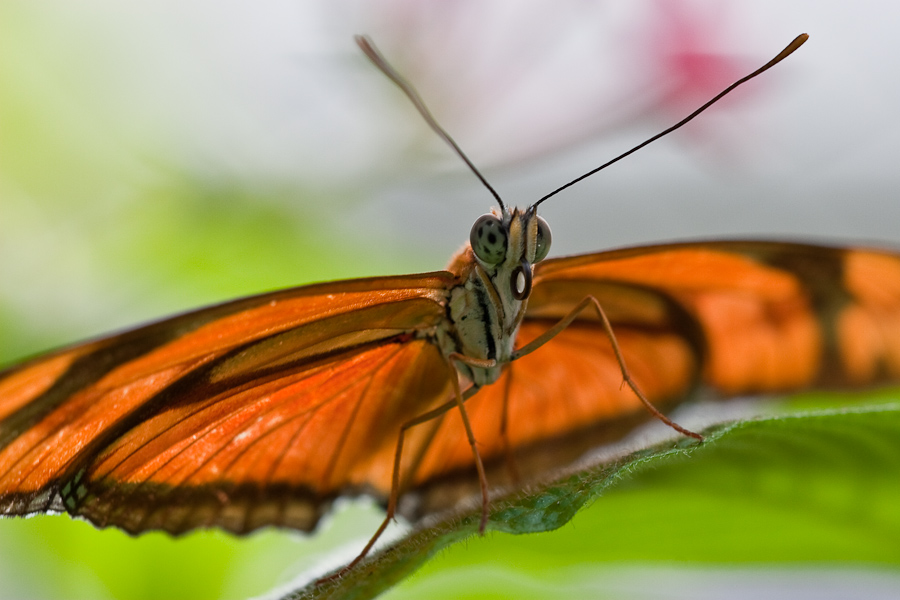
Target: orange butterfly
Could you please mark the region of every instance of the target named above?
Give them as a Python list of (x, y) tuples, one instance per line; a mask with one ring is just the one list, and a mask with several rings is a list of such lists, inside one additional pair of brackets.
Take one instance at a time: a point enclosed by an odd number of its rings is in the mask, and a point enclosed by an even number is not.
[[(456, 482), (476, 468), (483, 498), (483, 530), (488, 508), (487, 483), (516, 477), (511, 465), (558, 464), (603, 441), (619, 438), (651, 412), (685, 434), (700, 437), (666, 420), (653, 406), (670, 407), (702, 383), (728, 394), (790, 390), (825, 384), (868, 384), (900, 377), (900, 255), (878, 251), (768, 242), (715, 242), (661, 245), (546, 260), (551, 231), (535, 210), (550, 194), (524, 210), (501, 208), (474, 223), (469, 242), (445, 271), (312, 285), (238, 300), (46, 355), (0, 373), (0, 513), (14, 515), (59, 511), (134, 533), (155, 529), (176, 533), (213, 525), (241, 534), (269, 524), (310, 531), (337, 496), (368, 494), (388, 503), (387, 519), (358, 558), (362, 558), (396, 512), (399, 496), (414, 491), (419, 501), (406, 508), (412, 517), (454, 505)], [(364, 39), (361, 47), (412, 98), (431, 126), (469, 162), (430, 116), (421, 101)], [(803, 35), (775, 59), (737, 84), (774, 65), (806, 40)]]

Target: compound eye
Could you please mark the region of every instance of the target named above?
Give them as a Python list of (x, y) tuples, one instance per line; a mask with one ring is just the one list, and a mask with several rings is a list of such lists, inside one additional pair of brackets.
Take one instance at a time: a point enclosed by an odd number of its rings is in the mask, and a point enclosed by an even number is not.
[(542, 217), (537, 217), (538, 221), (538, 225), (536, 247), (534, 261), (536, 263), (544, 259), (549, 252), (551, 244), (551, 232), (548, 224)]
[(470, 233), (470, 244), (477, 258), (486, 264), (497, 265), (504, 261), (507, 248), (507, 234), (500, 220), (494, 215), (488, 214), (480, 217), (474, 224)]

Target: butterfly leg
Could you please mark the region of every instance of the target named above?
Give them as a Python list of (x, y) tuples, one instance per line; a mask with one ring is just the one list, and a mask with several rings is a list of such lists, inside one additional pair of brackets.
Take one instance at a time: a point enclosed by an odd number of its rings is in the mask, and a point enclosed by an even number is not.
[[(417, 418), (415, 424), (420, 424), (426, 421), (433, 421), (437, 423), (436, 419), (446, 413), (450, 408), (458, 407), (474, 457), (479, 476), (483, 503), (482, 517), (479, 529), (479, 533), (483, 534), (487, 523), (489, 504), (488, 485), (482, 459), (478, 450), (471, 424), (463, 404), (481, 388), (474, 386), (468, 389), (464, 394), (460, 391), (456, 368), (451, 367), (453, 362), (463, 363), (475, 368), (490, 368), (496, 366), (496, 361), (487, 359), (474, 359), (458, 353), (451, 353), (447, 359), (451, 382), (454, 389), (454, 399), (436, 409), (440, 414), (428, 413), (422, 421)], [(437, 432), (438, 428), (434, 427), (407, 470), (407, 479), (394, 486), (398, 491), (404, 487), (415, 473), (424, 456), (430, 441)], [(395, 462), (395, 472), (399, 472), (399, 462)], [(401, 452), (398, 447), (398, 457)], [(501, 424), (502, 429), (506, 426)]]
[[(400, 468), (405, 432), (409, 429), (417, 425), (428, 422), (441, 416), (458, 405), (458, 400), (454, 398), (432, 410), (402, 424), (399, 431), (392, 474), (392, 483), (385, 518), (381, 524), (362, 550), (352, 561), (338, 571), (317, 580), (314, 584), (318, 585), (341, 577), (362, 561), (369, 553), (395, 516), (400, 487)], [(454, 372), (454, 382), (456, 380)]]
[(459, 385), (458, 372), (452, 363), (461, 363), (478, 368), (490, 368), (496, 366), (496, 361), (488, 359), (476, 359), (456, 352), (448, 354), (447, 363), (450, 373), (449, 379), (453, 388), (454, 399), (405, 423), (401, 428), (398, 438), (392, 475), (392, 486), (385, 521), (364, 549), (363, 556), (369, 551), (374, 543), (394, 517), (400, 489), (400, 468), (403, 442), (406, 430), (412, 427), (432, 420), (439, 417), (455, 406), (459, 409), (468, 440), (474, 456), (482, 495), (482, 514), (479, 526), (479, 533), (484, 534), (488, 518), (489, 506), (488, 483), (483, 463), (464, 403), (479, 389), (475, 386), (463, 394)]
[(504, 384), (503, 402), (501, 416), (500, 429), (499, 433), (507, 466), (508, 475), (514, 484), (517, 484), (521, 479), (512, 451), (509, 440), (509, 400), (511, 389), (513, 374), (512, 370), (507, 369)]
[(400, 468), (405, 432), (415, 426), (436, 419), (457, 405), (457, 400), (455, 399), (441, 405), (434, 409), (402, 424), (399, 431), (392, 474), (392, 483), (385, 518), (379, 527), (362, 550), (353, 560), (340, 570), (324, 578), (317, 580), (317, 585), (330, 580), (338, 578), (355, 566), (366, 557), (395, 516), (398, 501), (400, 485)]
[(598, 300), (592, 296), (587, 296), (564, 317), (552, 327), (536, 338), (518, 350), (512, 355), (511, 360), (516, 360), (538, 349), (568, 327), (582, 311), (592, 306), (596, 311), (608, 338), (621, 371), (624, 383), (632, 390), (650, 414), (678, 432), (701, 441), (703, 437), (699, 434), (682, 427), (665, 416), (648, 400), (631, 377), (626, 365), (610, 323)]
[[(487, 478), (468, 415), (464, 405), (464, 400), (459, 385), (458, 377), (451, 375), (451, 380), (454, 390), (455, 399), (461, 415), (468, 440), (474, 456), (480, 484), (482, 497), (482, 513), (479, 528), (479, 534), (483, 535), (488, 520), (489, 506), (489, 499)], [(470, 358), (458, 353), (452, 353), (448, 356), (448, 360), (461, 363), (480, 368), (490, 368), (496, 365), (496, 361)]]
[(452, 367), (450, 361), (462, 362), (476, 367), (487, 368), (494, 366), (496, 361), (473, 359), (453, 352), (448, 358), (448, 366), (451, 371), (450, 378), (454, 391), (454, 398), (447, 402), (402, 424), (399, 430), (392, 472), (391, 490), (384, 520), (359, 554), (343, 568), (316, 581), (317, 585), (339, 578), (362, 561), (369, 553), (395, 516), (400, 492), (401, 462), (406, 431), (415, 426), (437, 419), (455, 407), (460, 408), (470, 445), (475, 455), (481, 486), (483, 502), (481, 523), (479, 531), (482, 534), (486, 525), (488, 507), (487, 482), (481, 458), (475, 445), (474, 435), (463, 403), (478, 391), (477, 387), (467, 390), (465, 394), (461, 393), (456, 369)]

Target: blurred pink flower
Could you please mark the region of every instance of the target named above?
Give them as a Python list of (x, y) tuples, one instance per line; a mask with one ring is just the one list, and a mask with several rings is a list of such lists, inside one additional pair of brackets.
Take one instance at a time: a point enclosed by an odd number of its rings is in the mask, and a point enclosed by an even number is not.
[[(713, 3), (687, 3), (680, 0), (664, 0), (624, 9), (614, 4), (576, 0), (552, 3), (480, 2), (473, 0), (422, 3), (411, 0), (382, 0), (368, 6), (367, 30), (400, 71), (417, 87), (440, 121), (479, 164), (506, 164), (533, 159), (637, 125), (641, 126), (640, 136), (668, 126), (690, 113), (731, 83), (758, 65), (727, 50), (736, 37), (734, 29), (740, 19), (729, 7)], [(691, 126), (692, 133), (680, 139), (702, 146), (713, 144), (720, 153), (738, 140), (716, 139), (715, 127)], [(718, 115), (746, 104), (749, 96), (743, 92), (717, 106)]]

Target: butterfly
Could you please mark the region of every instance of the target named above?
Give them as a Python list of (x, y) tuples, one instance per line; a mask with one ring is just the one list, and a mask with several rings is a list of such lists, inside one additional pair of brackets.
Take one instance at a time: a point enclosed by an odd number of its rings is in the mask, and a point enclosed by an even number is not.
[[(502, 483), (572, 460), (589, 447), (620, 438), (651, 413), (687, 435), (700, 437), (665, 418), (658, 410), (671, 408), (702, 384), (726, 395), (782, 391), (827, 385), (866, 385), (900, 378), (900, 255), (879, 250), (754, 241), (716, 241), (649, 246), (550, 259), (551, 233), (536, 207), (547, 198), (692, 119), (715, 99), (679, 124), (523, 209), (510, 209), (496, 196), (499, 208), (475, 221), (468, 244), (443, 271), (317, 284), (240, 299), (43, 355), (0, 373), (0, 513), (12, 516), (58, 511), (133, 533), (159, 529), (176, 534), (203, 527), (219, 527), (240, 535), (268, 525), (311, 531), (337, 497), (366, 494), (387, 504), (387, 518), (357, 559), (362, 558), (397, 512), (414, 519), (453, 506), (459, 498), (481, 487), (483, 530), (488, 514), (488, 483)], [(359, 45), (410, 97), (431, 126), (479, 173), (430, 115), (419, 98), (364, 38)], [(806, 40), (802, 36), (753, 76), (778, 62)]]

